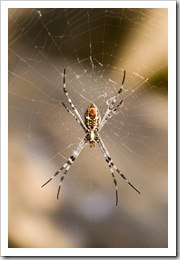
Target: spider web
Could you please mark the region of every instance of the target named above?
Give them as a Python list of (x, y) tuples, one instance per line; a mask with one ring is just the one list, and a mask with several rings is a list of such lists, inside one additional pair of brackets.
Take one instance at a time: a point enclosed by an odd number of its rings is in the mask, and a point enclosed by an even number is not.
[[(9, 198), (9, 247), (69, 247), (144, 248), (164, 248), (168, 246), (167, 205), (167, 81), (167, 9), (128, 8), (124, 9), (87, 8), (49, 9), (12, 9), (8, 10), (9, 54)], [(87, 145), (74, 163), (64, 180), (60, 194), (60, 200), (55, 200), (60, 179), (60, 175), (41, 190), (41, 185), (61, 167), (72, 153), (84, 135), (82, 128), (64, 108), (61, 102), (68, 104), (63, 92), (63, 71), (66, 67), (66, 82), (67, 90), (82, 118), (87, 107), (91, 101), (96, 104), (102, 117), (107, 108), (108, 100), (116, 94), (121, 85), (124, 70), (127, 70), (123, 91), (119, 98), (125, 100), (117, 112), (106, 124), (100, 134), (115, 164), (135, 187), (141, 191), (141, 195), (136, 194), (117, 173), (119, 204), (115, 208), (115, 189), (109, 168), (98, 146), (91, 148)]]

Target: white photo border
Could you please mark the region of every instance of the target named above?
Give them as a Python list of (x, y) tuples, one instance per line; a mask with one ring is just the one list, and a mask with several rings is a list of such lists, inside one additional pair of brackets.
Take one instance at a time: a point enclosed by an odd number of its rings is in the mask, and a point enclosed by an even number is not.
[[(1, 255), (4, 256), (176, 256), (176, 1), (1, 1), (1, 152), (2, 150), (1, 159)], [(91, 248), (93, 249), (87, 248), (8, 248), (8, 8), (70, 8), (89, 8), (87, 7), (103, 8), (168, 8), (168, 83), (169, 87), (168, 96), (168, 178), (168, 214), (168, 241), (168, 248)]]

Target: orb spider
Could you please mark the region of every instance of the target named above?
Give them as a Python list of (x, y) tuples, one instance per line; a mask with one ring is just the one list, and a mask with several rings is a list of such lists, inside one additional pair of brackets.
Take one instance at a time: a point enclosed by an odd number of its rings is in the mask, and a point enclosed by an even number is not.
[(85, 136), (80, 142), (67, 161), (49, 180), (44, 183), (41, 187), (43, 187), (51, 181), (55, 177), (60, 173), (62, 173), (57, 193), (57, 199), (58, 199), (62, 183), (66, 175), (73, 163), (77, 158), (82, 150), (84, 148), (85, 144), (89, 142), (90, 147), (95, 147), (96, 142), (97, 142), (104, 157), (108, 165), (114, 182), (116, 195), (116, 207), (118, 204), (118, 191), (117, 182), (116, 178), (114, 174), (114, 170), (137, 192), (140, 194), (140, 191), (135, 188), (121, 172), (114, 163), (108, 151), (99, 134), (101, 130), (104, 126), (107, 121), (115, 114), (119, 106), (121, 106), (124, 100), (121, 100), (116, 106), (115, 104), (118, 98), (122, 91), (125, 79), (126, 71), (124, 71), (123, 79), (119, 90), (115, 96), (108, 100), (108, 107), (101, 121), (100, 114), (97, 107), (94, 103), (90, 103), (84, 114), (84, 121), (81, 117), (78, 111), (69, 96), (66, 86), (66, 80), (65, 82), (66, 74), (66, 69), (64, 69), (63, 80), (63, 90), (69, 104), (72, 110), (72, 111), (62, 102), (63, 106), (64, 106), (68, 113), (70, 113), (81, 126), (85, 132)]

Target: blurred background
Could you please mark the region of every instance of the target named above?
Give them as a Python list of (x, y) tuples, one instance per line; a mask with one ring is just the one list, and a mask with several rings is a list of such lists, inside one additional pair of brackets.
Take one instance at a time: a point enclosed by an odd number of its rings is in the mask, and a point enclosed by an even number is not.
[[(168, 39), (167, 26), (168, 14), (167, 9), (27, 9), (9, 9), (9, 120), (9, 185), (8, 189), (9, 209), (9, 247), (26, 248), (46, 247), (51, 248), (59, 247), (76, 248), (80, 247), (105, 248), (164, 248), (168, 246), (168, 210), (167, 139), (167, 121), (168, 71), (167, 48)], [(82, 117), (90, 101), (96, 104), (102, 117), (107, 108), (107, 100), (114, 96), (120, 88), (124, 70), (127, 70), (123, 92), (119, 98), (124, 100), (124, 104), (107, 123), (101, 132), (101, 136), (115, 164), (135, 187), (142, 192), (138, 194), (115, 172), (118, 183), (119, 205), (115, 207), (115, 189), (109, 168), (98, 146), (91, 148), (87, 144), (68, 172), (62, 186), (59, 200), (55, 199), (61, 174), (44, 187), (40, 188), (68, 159), (84, 135), (80, 126), (64, 108), (62, 102), (69, 106), (63, 92), (63, 71), (66, 67), (66, 84), (69, 94)]]

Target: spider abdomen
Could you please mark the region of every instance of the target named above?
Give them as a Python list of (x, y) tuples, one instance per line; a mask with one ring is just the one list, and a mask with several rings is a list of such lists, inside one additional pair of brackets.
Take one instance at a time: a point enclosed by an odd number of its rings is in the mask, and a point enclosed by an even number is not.
[(99, 123), (100, 119), (98, 110), (96, 106), (92, 103), (88, 106), (88, 107), (84, 115), (85, 120), (85, 124), (89, 133), (88, 136), (87, 135), (90, 145), (90, 147), (95, 146), (95, 142), (97, 138), (97, 133), (99, 129)]
[(98, 110), (96, 106), (92, 103), (88, 106), (88, 107), (84, 115), (85, 120), (85, 124), (88, 130), (93, 131), (98, 131), (99, 129), (99, 121), (100, 119)]

